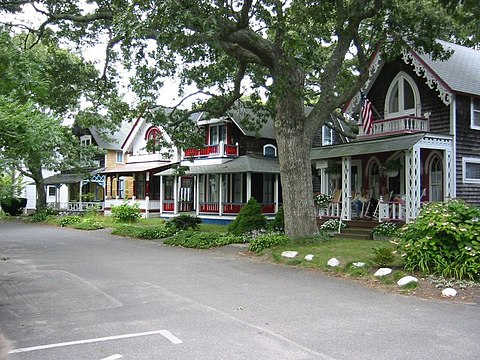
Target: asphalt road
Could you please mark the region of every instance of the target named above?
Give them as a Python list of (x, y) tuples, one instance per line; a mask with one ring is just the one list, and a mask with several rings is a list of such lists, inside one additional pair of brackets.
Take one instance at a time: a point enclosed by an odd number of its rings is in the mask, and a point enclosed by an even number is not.
[(106, 230), (88, 232), (40, 225), (0, 222), (0, 330), (10, 341), (10, 352), (6, 359), (114, 360), (119, 359), (242, 359), (246, 360), (295, 359), (480, 359), (480, 306), (418, 299), (381, 292), (317, 273), (264, 263), (237, 255), (235, 251), (198, 251), (166, 246), (158, 242), (138, 240), (113, 236)]

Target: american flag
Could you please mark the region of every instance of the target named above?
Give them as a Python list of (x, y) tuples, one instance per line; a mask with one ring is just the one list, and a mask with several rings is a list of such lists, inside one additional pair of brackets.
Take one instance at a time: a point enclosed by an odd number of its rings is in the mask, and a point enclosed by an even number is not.
[(363, 94), (361, 94), (362, 106), (362, 112), (361, 112), (363, 123), (364, 134), (369, 134), (371, 130), (372, 126), (373, 116), (372, 105), (369, 99)]

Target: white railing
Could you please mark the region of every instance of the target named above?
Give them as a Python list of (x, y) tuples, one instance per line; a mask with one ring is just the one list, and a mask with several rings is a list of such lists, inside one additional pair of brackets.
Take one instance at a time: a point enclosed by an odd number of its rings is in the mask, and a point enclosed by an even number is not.
[(104, 202), (100, 201), (96, 202), (81, 202), (75, 201), (77, 202), (70, 201), (72, 202), (54, 203), (49, 204), (49, 206), (55, 209), (62, 211), (81, 212), (86, 211), (90, 209), (95, 208), (100, 211), (104, 209)]
[(423, 117), (406, 116), (394, 118), (380, 120), (372, 122), (372, 127), (369, 133), (365, 134), (363, 127), (363, 125), (360, 125), (359, 130), (359, 136), (366, 136), (383, 134), (394, 133), (411, 132), (428, 131), (428, 119)]

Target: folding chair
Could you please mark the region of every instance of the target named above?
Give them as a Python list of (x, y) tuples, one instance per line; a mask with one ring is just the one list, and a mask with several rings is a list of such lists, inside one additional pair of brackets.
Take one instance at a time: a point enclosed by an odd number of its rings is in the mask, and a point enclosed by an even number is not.
[(329, 204), (327, 212), (329, 216), (334, 216), (339, 217), (340, 215), (341, 205), (341, 201), (342, 193), (341, 189), (335, 189), (332, 195), (332, 198)]

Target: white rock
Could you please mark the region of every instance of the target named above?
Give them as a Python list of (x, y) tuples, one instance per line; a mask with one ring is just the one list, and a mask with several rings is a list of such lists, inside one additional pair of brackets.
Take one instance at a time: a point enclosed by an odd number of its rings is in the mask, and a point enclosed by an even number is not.
[(284, 257), (289, 258), (293, 258), (297, 256), (298, 254), (298, 252), (294, 251), (286, 251), (282, 252), (281, 256)]
[(356, 267), (360, 268), (365, 266), (367, 264), (364, 262), (356, 262), (351, 264), (355, 267)]
[(314, 257), (314, 256), (313, 254), (309, 254), (307, 255), (303, 258), (307, 261), (312, 261)]
[(442, 295), (446, 297), (453, 297), (457, 295), (457, 291), (455, 289), (451, 288), (444, 288), (446, 289), (442, 290)]
[(388, 268), (381, 268), (377, 270), (374, 275), (375, 276), (379, 277), (388, 275), (392, 273), (392, 269)]
[(408, 284), (413, 282), (418, 283), (418, 279), (412, 276), (405, 276), (403, 277), (397, 281), (397, 285), (401, 287), (402, 287)]
[(340, 264), (339, 260), (335, 258), (331, 258), (327, 263), (327, 265), (331, 266), (332, 267), (336, 267), (340, 265)]

